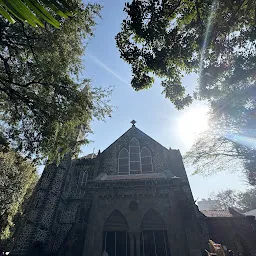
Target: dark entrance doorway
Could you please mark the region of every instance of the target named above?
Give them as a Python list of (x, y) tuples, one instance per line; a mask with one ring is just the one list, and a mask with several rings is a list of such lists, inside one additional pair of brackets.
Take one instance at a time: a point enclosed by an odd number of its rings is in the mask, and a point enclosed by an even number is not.
[(104, 231), (103, 235), (104, 237), (104, 242), (103, 251), (105, 250), (108, 254), (110, 256), (118, 256), (120, 255), (125, 256), (129, 256), (130, 254), (130, 249), (128, 232), (126, 231)]
[(103, 239), (103, 252), (105, 251), (110, 256), (118, 256), (120, 255), (125, 256), (129, 256), (130, 254), (130, 242), (128, 232), (128, 226), (126, 221), (124, 217), (120, 212), (116, 210), (110, 216), (107, 220), (104, 226)]
[(168, 238), (167, 231), (165, 223), (161, 217), (156, 211), (152, 210), (150, 210), (144, 217), (141, 224), (141, 228), (142, 230), (140, 240), (140, 246), (141, 256), (170, 256), (170, 252), (168, 242)]

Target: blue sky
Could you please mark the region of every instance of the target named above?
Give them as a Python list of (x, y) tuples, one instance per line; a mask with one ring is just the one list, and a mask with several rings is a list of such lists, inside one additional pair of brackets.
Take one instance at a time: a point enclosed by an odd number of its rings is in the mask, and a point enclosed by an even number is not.
[[(114, 40), (115, 35), (119, 32), (121, 23), (125, 16), (123, 12), (124, 0), (112, 1), (102, 0), (97, 2), (104, 6), (101, 13), (102, 19), (97, 19), (97, 25), (95, 28), (95, 37), (90, 40), (87, 47), (85, 56), (83, 57), (84, 69), (82, 76), (86, 78), (91, 78), (93, 86), (114, 86), (114, 90), (111, 99), (111, 103), (117, 107), (111, 118), (107, 118), (104, 122), (100, 121), (96, 121), (92, 123), (93, 134), (89, 135), (89, 139), (94, 142), (82, 148), (81, 155), (85, 155), (93, 151), (97, 152), (100, 148), (101, 152), (126, 131), (131, 126), (130, 121), (134, 118), (137, 122), (137, 127), (166, 147), (170, 148), (180, 149), (183, 155), (191, 146), (191, 141), (185, 141), (186, 134), (181, 135), (180, 120), (185, 113), (189, 112), (189, 108), (183, 111), (176, 110), (169, 100), (165, 99), (161, 92), (162, 90), (158, 79), (150, 90), (135, 92), (130, 85), (131, 75), (130, 66), (119, 57), (119, 53)], [(246, 178), (240, 173), (225, 172), (205, 177), (197, 175), (192, 176), (193, 167), (187, 167), (187, 171), (192, 189), (195, 199), (208, 197), (212, 192), (222, 190), (228, 188), (241, 189), (245, 189), (246, 185)], [(196, 75), (184, 76), (183, 83), (189, 92), (193, 91), (197, 84)], [(195, 102), (191, 108), (196, 109), (200, 109), (204, 103), (199, 102)], [(192, 124), (187, 122), (186, 126), (189, 128)]]

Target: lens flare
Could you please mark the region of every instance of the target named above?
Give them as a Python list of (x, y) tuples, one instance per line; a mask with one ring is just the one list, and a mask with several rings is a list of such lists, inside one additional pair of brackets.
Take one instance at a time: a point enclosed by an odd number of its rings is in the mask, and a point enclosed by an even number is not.
[(209, 14), (208, 18), (207, 25), (205, 34), (204, 39), (203, 45), (201, 53), (200, 62), (200, 66), (199, 77), (201, 77), (201, 74), (203, 66), (203, 62), (206, 49), (208, 42), (209, 37), (212, 24), (212, 22), (213, 16), (216, 10), (217, 4), (217, 0), (214, 0), (211, 6), (210, 16)]
[(256, 150), (256, 137), (253, 137), (239, 134), (233, 133), (228, 133), (224, 135), (224, 137), (231, 141), (240, 145), (242, 145), (254, 150)]
[(208, 129), (208, 107), (200, 106), (202, 107), (199, 107), (191, 108), (186, 111), (184, 111), (178, 120), (178, 129), (180, 136), (182, 140), (188, 147), (192, 145), (196, 139), (198, 135)]

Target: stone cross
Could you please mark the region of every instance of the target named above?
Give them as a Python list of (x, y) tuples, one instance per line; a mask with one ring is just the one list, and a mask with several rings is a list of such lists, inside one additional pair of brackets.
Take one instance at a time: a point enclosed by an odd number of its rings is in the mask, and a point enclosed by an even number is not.
[(133, 120), (129, 123), (131, 123), (133, 127), (135, 126), (136, 122), (137, 121)]

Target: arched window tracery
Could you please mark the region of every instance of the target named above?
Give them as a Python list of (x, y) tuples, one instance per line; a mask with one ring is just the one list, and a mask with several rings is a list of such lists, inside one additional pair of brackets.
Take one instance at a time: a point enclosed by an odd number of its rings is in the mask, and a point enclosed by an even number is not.
[(129, 149), (128, 151), (125, 147), (119, 152), (118, 159), (118, 174), (122, 175), (129, 174), (131, 174), (152, 173), (153, 169), (152, 158), (150, 150), (146, 147), (143, 147), (141, 151), (140, 149), (140, 145), (139, 141), (135, 138), (131, 138), (129, 145)]
[(129, 149), (130, 165), (130, 173), (133, 174), (137, 174), (141, 173), (141, 164), (140, 149), (140, 145), (137, 139), (136, 138), (132, 138), (129, 145)]
[(153, 172), (153, 168), (152, 161), (151, 153), (149, 149), (145, 147), (143, 147), (141, 151), (141, 167), (142, 173), (149, 173)]
[(127, 222), (125, 218), (119, 211), (115, 210), (110, 216), (105, 223), (103, 231), (103, 244), (102, 253), (106, 252), (108, 255), (117, 256), (122, 255), (126, 256), (130, 255), (130, 243), (128, 231), (129, 230)]
[(123, 148), (119, 153), (118, 162), (119, 170), (118, 170), (121, 175), (129, 174), (129, 153), (127, 149), (125, 148)]

